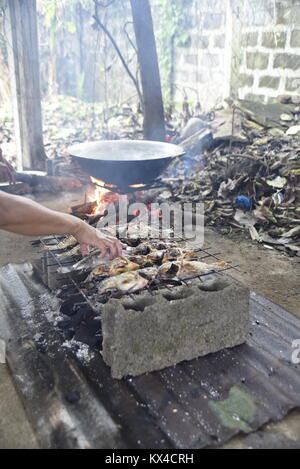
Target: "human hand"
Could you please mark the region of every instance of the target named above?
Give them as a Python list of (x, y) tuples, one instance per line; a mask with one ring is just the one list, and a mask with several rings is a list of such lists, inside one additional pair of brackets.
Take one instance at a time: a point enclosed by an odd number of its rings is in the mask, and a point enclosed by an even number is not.
[(87, 255), (89, 252), (89, 247), (95, 247), (101, 250), (102, 256), (107, 256), (107, 252), (109, 249), (109, 255), (111, 259), (122, 256), (122, 248), (127, 247), (116, 238), (108, 235), (103, 234), (102, 232), (84, 222), (81, 222), (76, 230), (73, 234), (74, 236), (80, 244), (81, 252), (83, 256)]

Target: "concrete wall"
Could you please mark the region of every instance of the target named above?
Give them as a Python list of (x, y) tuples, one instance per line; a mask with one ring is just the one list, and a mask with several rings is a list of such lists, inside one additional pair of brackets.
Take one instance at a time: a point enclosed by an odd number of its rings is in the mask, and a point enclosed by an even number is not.
[(280, 94), (287, 93), (300, 94), (300, 1), (294, 0), (280, 1), (270, 0), (260, 1), (257, 9), (250, 7), (254, 0), (246, 0), (241, 11), (241, 60), (239, 69), (238, 94), (240, 98), (248, 98), (256, 100), (271, 101)]
[(188, 15), (190, 24), (188, 31), (190, 38), (187, 47), (177, 47), (175, 55), (175, 72), (174, 77), (176, 88), (175, 99), (182, 102), (183, 90), (187, 93), (188, 99), (192, 102), (199, 100), (203, 108), (207, 109), (213, 106), (219, 101), (229, 94), (230, 52), (228, 48), (231, 38), (228, 28), (227, 20), (228, 16), (227, 10), (229, 1), (225, 0), (194, 0), (189, 7)]
[(300, 94), (300, 0), (193, 0), (188, 13), (191, 23), (188, 30), (191, 40), (186, 48), (177, 48), (175, 67), (176, 101), (182, 100), (182, 88), (186, 91), (190, 101), (195, 101), (198, 96), (203, 109), (208, 109), (230, 95), (237, 97), (268, 102), (276, 99), (278, 95), (285, 93)]

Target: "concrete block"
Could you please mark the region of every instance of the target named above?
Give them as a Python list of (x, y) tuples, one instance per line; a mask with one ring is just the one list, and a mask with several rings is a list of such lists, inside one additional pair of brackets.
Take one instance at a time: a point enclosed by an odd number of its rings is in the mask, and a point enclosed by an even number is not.
[(206, 67), (209, 69), (218, 67), (220, 64), (220, 58), (218, 54), (210, 53), (204, 53), (202, 56), (201, 62), (201, 66)]
[(259, 87), (262, 87), (274, 89), (278, 89), (280, 81), (280, 77), (264, 76), (260, 78), (259, 83)]
[(225, 34), (219, 34), (221, 35), (216, 35), (214, 39), (214, 47), (220, 48), (224, 48), (225, 46), (225, 41), (226, 39)]
[(300, 94), (300, 77), (289, 77), (291, 78), (287, 78), (286, 81), (285, 89), (288, 91), (296, 92)]
[(205, 49), (208, 48), (209, 44), (209, 36), (201, 35), (199, 36), (195, 36), (195, 40), (194, 44), (196, 48), (197, 47), (201, 49)]
[(259, 69), (264, 70), (262, 69), (267, 69), (269, 61), (269, 54), (260, 52), (248, 52), (247, 55), (247, 67), (250, 69)]
[(289, 7), (287, 7), (279, 5), (277, 9), (277, 24), (291, 25), (293, 24), (300, 25), (300, 6), (299, 4), (297, 5), (292, 5)]
[(221, 28), (224, 24), (225, 20), (225, 15), (221, 13), (207, 13), (204, 15), (203, 28), (205, 29), (209, 29), (209, 30)]
[(262, 46), (269, 48), (284, 48), (286, 44), (286, 36), (287, 38), (286, 32), (277, 32), (271, 31), (273, 32), (264, 32), (262, 38)]
[(242, 35), (242, 46), (245, 47), (251, 46), (252, 47), (256, 46), (258, 42), (258, 32), (247, 32)]
[(300, 47), (300, 30), (293, 30), (291, 33), (291, 44), (290, 42), (291, 47)]
[(246, 74), (240, 74), (239, 77), (239, 81), (238, 79), (239, 85), (240, 87), (249, 86), (249, 87), (253, 86), (254, 80), (254, 75)]
[(134, 298), (112, 299), (103, 307), (102, 318), (103, 348), (102, 352), (104, 360), (111, 368), (112, 377), (120, 379), (128, 375), (136, 376), (149, 371), (158, 370), (181, 362), (244, 343), (248, 333), (249, 307), (249, 289), (232, 278), (222, 277), (201, 283), (197, 281), (191, 286), (181, 286), (158, 292), (152, 296), (148, 292), (138, 295)]
[(198, 61), (198, 57), (197, 54), (189, 54), (185, 55), (185, 63), (195, 65), (197, 65)]
[(254, 102), (260, 102), (264, 103), (265, 101), (265, 95), (261, 95), (253, 93), (249, 93), (245, 95), (244, 99), (247, 100)]
[(298, 70), (300, 67), (300, 56), (295, 54), (292, 54), (282, 53), (280, 54), (276, 54), (274, 60), (274, 68), (282, 68), (287, 69)]

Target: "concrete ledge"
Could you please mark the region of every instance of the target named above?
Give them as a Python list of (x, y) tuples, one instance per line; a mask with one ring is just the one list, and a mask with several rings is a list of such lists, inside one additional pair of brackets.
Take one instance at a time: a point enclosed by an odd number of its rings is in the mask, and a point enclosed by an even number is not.
[(104, 307), (102, 315), (103, 349), (102, 353), (104, 360), (111, 368), (112, 377), (120, 379), (128, 375), (136, 376), (145, 372), (156, 370), (220, 350), (238, 345), (246, 341), (248, 330), (249, 308), (249, 289), (235, 280), (225, 277), (209, 280), (202, 284), (198, 281), (194, 286), (182, 286), (160, 292), (152, 296), (147, 293), (140, 294), (135, 299), (127, 298), (110, 300)]

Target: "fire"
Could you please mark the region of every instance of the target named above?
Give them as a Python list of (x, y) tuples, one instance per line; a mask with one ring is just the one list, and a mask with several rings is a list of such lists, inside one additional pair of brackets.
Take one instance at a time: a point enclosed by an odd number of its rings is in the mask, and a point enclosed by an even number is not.
[[(93, 211), (90, 215), (101, 214), (105, 212), (108, 203), (113, 203), (118, 201), (119, 196), (115, 193), (108, 189), (109, 188), (113, 189), (116, 186), (112, 185), (106, 184), (102, 181), (95, 178), (91, 177), (91, 181), (95, 184), (97, 184), (95, 187), (95, 191), (93, 195), (89, 197), (89, 201), (93, 202), (97, 201), (97, 204)], [(103, 187), (104, 183), (106, 187)]]
[(144, 185), (146, 184), (136, 184), (128, 186), (131, 188), (135, 188), (138, 189), (146, 186)]

